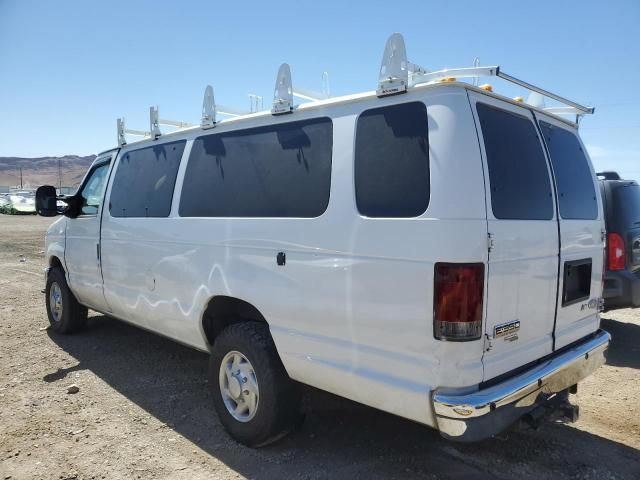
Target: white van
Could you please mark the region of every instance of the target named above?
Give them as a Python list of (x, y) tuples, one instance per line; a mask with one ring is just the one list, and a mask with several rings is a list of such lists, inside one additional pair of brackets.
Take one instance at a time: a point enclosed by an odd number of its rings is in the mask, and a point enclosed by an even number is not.
[[(291, 79), (286, 65), (279, 73), (273, 110), (215, 121), (216, 108), (210, 87), (206, 91), (202, 124), (161, 135), (157, 110), (152, 110), (149, 138), (126, 145), (124, 125), (119, 121), (119, 148), (99, 154), (62, 218), (52, 224), (46, 235), (46, 306), (52, 330), (65, 334), (84, 327), (89, 308), (211, 353), (210, 383), (219, 419), (235, 439), (250, 446), (265, 445), (292, 430), (300, 418), (298, 381), (438, 429), (447, 438), (471, 442), (497, 434), (523, 418), (533, 421), (550, 410), (575, 418), (578, 410), (567, 401), (579, 381), (603, 364), (611, 336), (599, 328), (605, 231), (596, 177), (574, 122), (558, 115), (594, 111), (510, 76), (493, 66), (428, 72), (406, 61), (403, 39), (395, 33), (386, 45), (378, 91), (308, 102), (293, 108)], [(547, 108), (537, 97), (526, 103), (458, 79), (492, 76), (566, 105)], [(55, 189), (41, 186), (38, 193), (39, 214), (55, 214)]]

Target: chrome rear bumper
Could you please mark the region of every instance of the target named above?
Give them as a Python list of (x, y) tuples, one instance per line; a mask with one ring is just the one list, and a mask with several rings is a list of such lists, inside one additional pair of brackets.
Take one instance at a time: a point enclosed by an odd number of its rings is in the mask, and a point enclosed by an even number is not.
[(478, 441), (499, 433), (539, 405), (544, 403), (552, 394), (561, 392), (576, 384), (605, 363), (607, 350), (611, 339), (610, 334), (603, 330), (598, 330), (595, 334), (581, 343), (577, 344), (540, 364), (490, 387), (469, 393), (459, 394), (438, 390), (433, 393), (433, 405), (439, 431), (447, 438), (460, 441)]

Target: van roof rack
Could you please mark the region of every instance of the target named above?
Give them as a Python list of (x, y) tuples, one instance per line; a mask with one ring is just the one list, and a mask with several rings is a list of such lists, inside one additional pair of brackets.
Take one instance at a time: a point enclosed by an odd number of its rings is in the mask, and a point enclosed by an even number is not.
[[(576, 126), (583, 115), (594, 113), (594, 107), (587, 107), (512, 76), (502, 71), (500, 66), (481, 66), (476, 58), (473, 66), (430, 71), (407, 60), (404, 38), (400, 33), (393, 33), (386, 42), (378, 79), (377, 96), (381, 97), (403, 93), (416, 86), (441, 82), (452, 82), (461, 79), (470, 79), (476, 88), (481, 77), (496, 77), (526, 89), (531, 93), (525, 103), (553, 115), (576, 115)], [(277, 115), (291, 113), (295, 110), (294, 97), (309, 101), (320, 101), (330, 98), (328, 72), (322, 74), (322, 92), (317, 92), (293, 87), (290, 66), (284, 62), (278, 70), (271, 113)], [(230, 117), (239, 117), (257, 113), (262, 109), (263, 97), (255, 94), (249, 94), (250, 104), (249, 112), (215, 104), (213, 88), (208, 84), (204, 94), (200, 127), (206, 129), (216, 127), (217, 113)], [(150, 123), (148, 131), (127, 129), (124, 118), (117, 118), (117, 138), (119, 147), (127, 144), (126, 136), (130, 135), (156, 139), (162, 135), (160, 125), (170, 126), (180, 129), (197, 127), (191, 123), (160, 118), (158, 106), (151, 106), (149, 112)], [(555, 100), (563, 106), (545, 107), (544, 98)], [(524, 102), (521, 97), (516, 97), (515, 101)]]
[[(408, 61), (403, 36), (399, 33), (393, 33), (387, 41), (381, 64), (378, 85), (376, 92), (379, 97), (402, 93), (415, 86), (430, 83), (455, 81), (459, 78), (476, 79), (483, 77), (496, 77), (524, 88), (542, 97), (542, 103), (540, 97), (535, 97), (537, 104), (532, 105), (554, 115), (563, 115), (567, 114), (576, 115), (576, 124), (582, 115), (595, 113), (594, 107), (587, 107), (512, 76), (502, 71), (499, 66), (478, 66), (446, 69), (435, 71), (430, 71)], [(552, 99), (564, 105), (563, 107), (544, 107), (544, 97)]]

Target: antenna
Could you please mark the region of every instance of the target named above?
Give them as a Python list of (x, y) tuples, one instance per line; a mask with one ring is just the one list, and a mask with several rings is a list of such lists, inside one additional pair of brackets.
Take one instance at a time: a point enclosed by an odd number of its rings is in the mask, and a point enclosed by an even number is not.
[(330, 88), (329, 73), (325, 70), (322, 75), (322, 92), (325, 97), (326, 98), (330, 98)]
[[(478, 68), (480, 64), (479, 56), (474, 59), (473, 66), (474, 68)], [(479, 84), (479, 77), (474, 77), (472, 83), (473, 81), (473, 85), (477, 87)]]
[(263, 97), (259, 95), (251, 93), (249, 94), (248, 94), (250, 106), (250, 113), (254, 113), (259, 112), (263, 110)]
[(324, 71), (321, 78), (322, 82), (322, 89), (320, 92), (312, 90), (300, 88), (295, 88), (293, 91), (293, 96), (306, 100), (311, 101), (317, 101), (326, 99), (330, 98), (329, 89), (329, 81), (328, 72)]
[(293, 110), (293, 92), (290, 68), (287, 63), (283, 63), (280, 67), (278, 73), (275, 87), (273, 105), (271, 111), (273, 115), (277, 115), (287, 113), (291, 113)]
[(213, 128), (216, 123), (216, 107), (214, 97), (213, 87), (211, 85), (207, 85), (205, 89), (203, 101), (202, 110), (201, 127), (204, 129)]

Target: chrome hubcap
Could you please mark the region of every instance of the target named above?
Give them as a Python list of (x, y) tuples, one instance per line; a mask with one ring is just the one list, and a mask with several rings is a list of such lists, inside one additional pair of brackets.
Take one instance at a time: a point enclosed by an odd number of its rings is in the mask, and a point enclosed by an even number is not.
[(49, 300), (50, 310), (52, 318), (55, 322), (59, 322), (61, 319), (63, 311), (62, 294), (61, 289), (58, 284), (54, 282), (51, 285), (49, 293)]
[(248, 422), (254, 417), (257, 411), (259, 399), (259, 392), (257, 378), (253, 367), (249, 361), (242, 353), (235, 351), (230, 351), (224, 358), (220, 365), (219, 378), (220, 391), (225, 405), (230, 414), (237, 420), (241, 422)]

